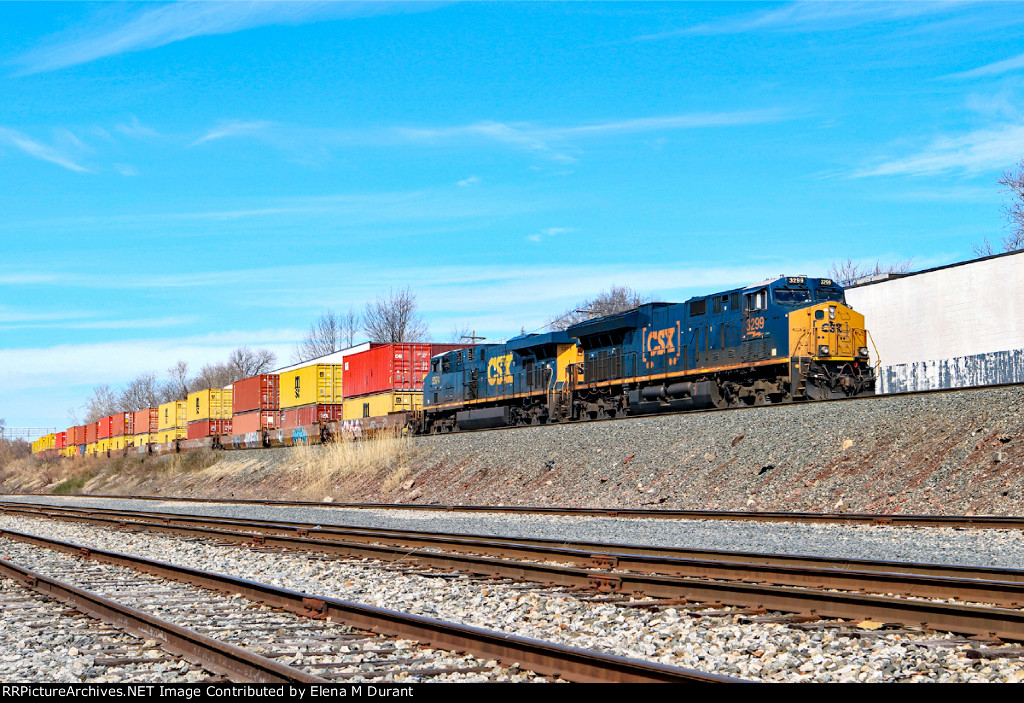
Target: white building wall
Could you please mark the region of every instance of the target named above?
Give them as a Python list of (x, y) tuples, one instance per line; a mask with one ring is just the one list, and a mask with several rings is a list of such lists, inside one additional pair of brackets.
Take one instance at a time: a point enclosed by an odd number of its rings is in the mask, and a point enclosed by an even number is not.
[(869, 283), (845, 289), (848, 303), (864, 315), (880, 361), (880, 392), (1024, 382), (1024, 251), (921, 272), (903, 277)]

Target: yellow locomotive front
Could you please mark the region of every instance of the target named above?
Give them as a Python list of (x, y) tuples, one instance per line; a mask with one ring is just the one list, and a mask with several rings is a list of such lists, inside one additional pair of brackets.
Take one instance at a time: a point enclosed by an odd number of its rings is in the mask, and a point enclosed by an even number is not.
[(789, 313), (790, 355), (793, 364), (794, 396), (817, 400), (874, 394), (875, 374), (870, 362), (867, 331), (864, 316), (838, 300), (828, 300)]

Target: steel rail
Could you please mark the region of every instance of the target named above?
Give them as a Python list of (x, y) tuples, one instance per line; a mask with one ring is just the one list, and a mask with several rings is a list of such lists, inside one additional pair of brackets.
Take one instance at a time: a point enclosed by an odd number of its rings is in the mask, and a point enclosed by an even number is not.
[(10, 578), (31, 589), (65, 604), (84, 614), (114, 625), (142, 639), (154, 639), (166, 650), (217, 673), (232, 676), (243, 682), (268, 683), (329, 683), (325, 679), (277, 662), (241, 648), (212, 638), (166, 621), (69, 584), (0, 559), (0, 575)]
[[(587, 508), (524, 506), (383, 503), (325, 503), (260, 499), (199, 498), (152, 496), (82, 495), (77, 497), (89, 499), (130, 500), (208, 504), (230, 504), (329, 509), (429, 511), (637, 519), (716, 520), (763, 522), (829, 523), (855, 525), (906, 527), (966, 527), (980, 529), (1024, 529), (1024, 517), (989, 515), (924, 515), (900, 514), (722, 511), (626, 508)], [(26, 497), (26, 494), (0, 494), (0, 501)]]
[[(332, 553), (467, 572), (492, 577), (502, 577), (564, 587), (622, 593), (639, 593), (651, 597), (718, 603), (795, 613), (810, 613), (826, 618), (891, 620), (975, 636), (992, 636), (1024, 642), (1024, 610), (948, 603), (848, 592), (852, 590), (870, 590), (880, 593), (898, 593), (917, 598), (954, 598), (1013, 605), (1024, 601), (1023, 583), (959, 578), (941, 578), (907, 574), (838, 570), (809, 567), (804, 569), (734, 562), (705, 562), (682, 559), (663, 559), (682, 575), (672, 575), (611, 571), (447, 553), (426, 552), (366, 543), (340, 543), (295, 536), (261, 535), (254, 540), (252, 534), (207, 528), (154, 524), (139, 526), (149, 529), (203, 536), (241, 544), (256, 542), (260, 545)], [(821, 589), (848, 589), (840, 593)], [(773, 580), (784, 585), (765, 585)]]
[[(839, 571), (858, 572), (877, 572), (1024, 584), (1024, 569), (902, 562), (803, 555), (771, 554), (594, 542), (574, 542), (541, 538), (507, 537), (461, 533), (440, 533), (397, 529), (315, 525), (308, 523), (186, 515), (182, 514), (68, 506), (45, 506), (37, 504), (0, 504), (0, 512), (45, 516), (52, 519), (68, 519), (109, 527), (139, 527), (199, 536), (211, 528), (256, 533), (253, 539), (269, 545), (265, 535), (382, 545), (419, 549), (430, 548), (466, 553), (525, 559), (550, 559), (590, 567), (678, 575), (688, 575), (690, 562), (712, 563), (728, 562), (768, 566), (825, 569), (827, 574)], [(957, 590), (963, 582), (957, 582), (949, 590), (931, 593), (925, 597), (967, 597)], [(1004, 598), (1018, 590), (1012, 587), (998, 593), (1000, 605), (1014, 605), (1024, 601)], [(724, 569), (714, 578), (727, 578), (734, 569)], [(761, 580), (771, 572), (759, 570), (755, 576)], [(676, 560), (683, 560), (684, 568), (675, 568)], [(415, 552), (428, 558), (432, 553)], [(279, 543), (275, 546), (290, 546), (294, 544)], [(401, 554), (410, 554), (407, 548)]]
[(738, 682), (738, 679), (561, 645), (346, 601), (319, 595), (312, 595), (236, 577), (41, 537), (9, 530), (0, 530), (0, 537), (11, 539), (153, 574), (160, 577), (226, 593), (238, 594), (250, 600), (301, 615), (318, 619), (328, 618), (362, 630), (418, 641), (426, 646), (453, 651), (466, 651), (477, 657), (518, 664), (521, 668), (578, 682)]

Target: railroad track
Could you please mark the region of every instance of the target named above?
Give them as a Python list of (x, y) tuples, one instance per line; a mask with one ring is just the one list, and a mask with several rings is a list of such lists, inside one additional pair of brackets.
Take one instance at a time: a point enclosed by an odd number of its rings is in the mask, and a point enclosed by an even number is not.
[[(169, 652), (140, 630), (131, 631), (124, 622), (114, 625), (108, 620), (94, 617), (67, 605), (68, 601), (58, 598), (49, 587), (44, 576), (0, 561), (0, 570), (9, 578), (0, 578), (0, 607), (3, 611), (3, 628), (6, 640), (19, 643), (17, 653), (0, 659), (0, 679), (8, 683), (29, 681), (34, 677), (53, 682), (92, 681), (102, 676), (107, 681), (156, 682), (180, 684), (222, 682), (222, 677), (192, 662), (175, 652)], [(32, 588), (24, 584), (31, 582), (36, 586)]]
[(0, 564), (4, 576), (41, 591), (93, 615), (159, 639), (169, 649), (203, 661), (204, 666), (238, 680), (314, 682), (419, 680), (465, 674), (533, 678), (536, 674), (590, 682), (722, 682), (731, 678), (579, 649), (290, 590), (240, 578), (7, 530), (1, 532), (4, 557)]
[(482, 577), (508, 578), (600, 594), (618, 594), (628, 606), (631, 596), (641, 593), (648, 607), (675, 605), (696, 609), (729, 606), (744, 608), (754, 615), (805, 621), (831, 619), (891, 622), (983, 638), (1024, 642), (1024, 570), (756, 554), (587, 543), (576, 544), (476, 536), (309, 525), (120, 511), (70, 510), (7, 505), (6, 512), (75, 520), (112, 528), (163, 532), (260, 547), (307, 551), (402, 564), (404, 570), (453, 570)]
[[(261, 505), (302, 508), (367, 510), (432, 511), (478, 514), (488, 513), (524, 515), (637, 519), (720, 520), (755, 522), (785, 522), (904, 527), (956, 527), (986, 529), (1024, 529), (1024, 517), (989, 515), (915, 515), (893, 514), (719, 511), (660, 509), (540, 507), (534, 506), (489, 506), (433, 504), (331, 503), (295, 501), (213, 498), (182, 498), (162, 496), (121, 496), (107, 494), (74, 496), (85, 499), (128, 500), (175, 503)], [(0, 496), (0, 504), (21, 504), (17, 499), (31, 496), (7, 494)]]

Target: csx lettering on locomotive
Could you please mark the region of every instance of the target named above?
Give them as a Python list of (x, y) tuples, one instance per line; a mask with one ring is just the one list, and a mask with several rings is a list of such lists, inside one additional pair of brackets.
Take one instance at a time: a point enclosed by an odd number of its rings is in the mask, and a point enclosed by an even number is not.
[(510, 371), (513, 358), (511, 354), (491, 358), (488, 363), (487, 372), (488, 385), (500, 385), (512, 383), (513, 381)]

